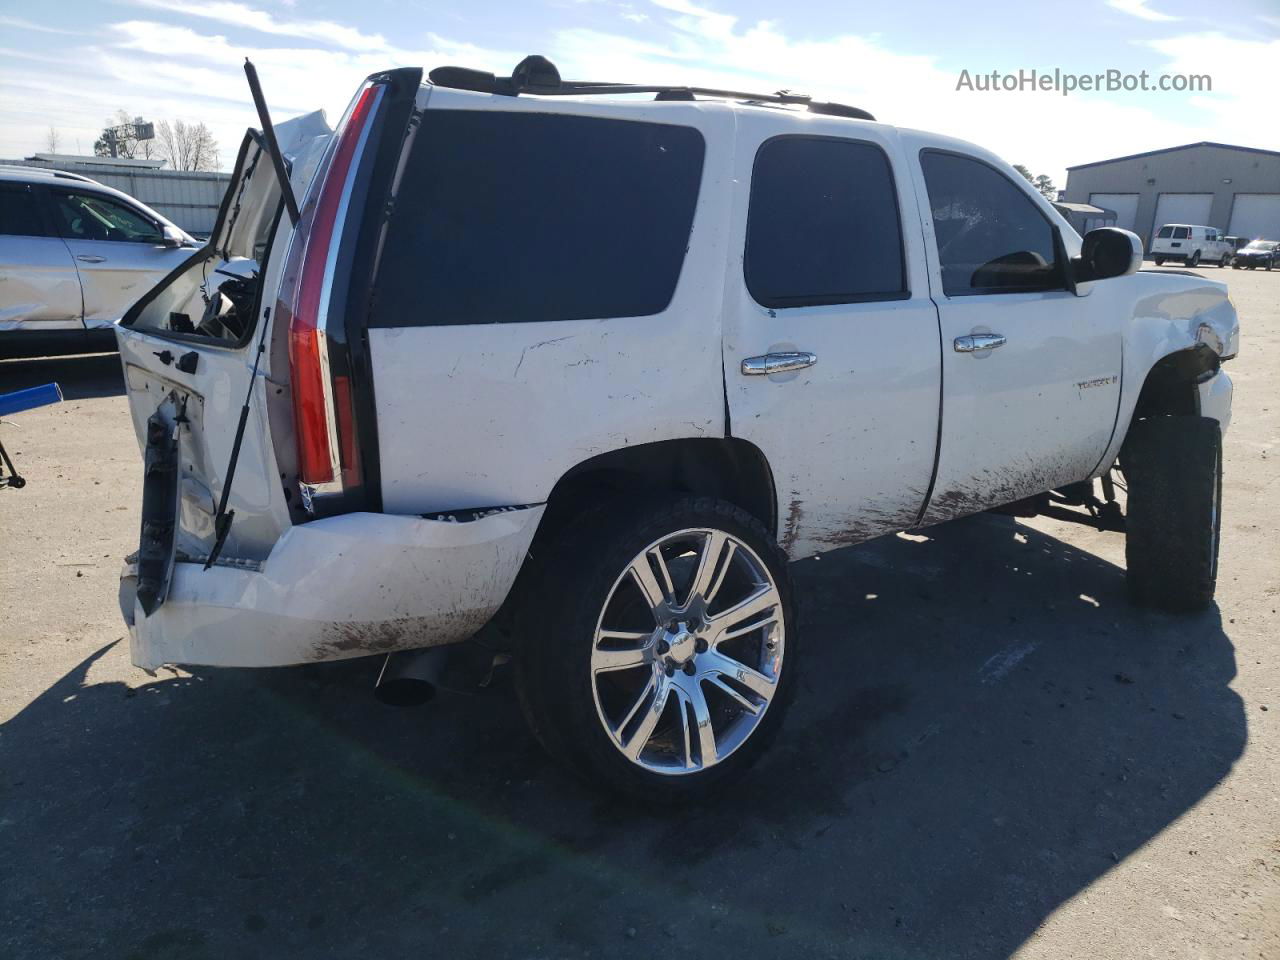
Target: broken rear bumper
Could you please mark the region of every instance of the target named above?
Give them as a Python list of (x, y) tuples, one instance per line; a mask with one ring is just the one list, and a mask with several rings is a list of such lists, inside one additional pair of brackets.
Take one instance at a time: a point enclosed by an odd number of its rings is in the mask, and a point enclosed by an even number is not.
[(176, 562), (166, 600), (148, 617), (136, 601), (136, 566), (127, 562), (121, 577), (120, 604), (130, 632), (132, 661), (149, 670), (165, 663), (228, 666), (271, 666), (340, 659), (465, 640), (483, 626), (505, 600), (546, 506), (540, 505), (509, 510), (462, 522), (357, 512), (290, 527), (262, 563), (226, 561), (205, 570), (200, 562)]

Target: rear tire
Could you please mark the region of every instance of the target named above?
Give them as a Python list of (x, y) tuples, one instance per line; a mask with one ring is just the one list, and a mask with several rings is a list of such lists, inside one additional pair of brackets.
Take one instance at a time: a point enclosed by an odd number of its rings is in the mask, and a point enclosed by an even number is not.
[(1205, 609), (1214, 599), (1221, 527), (1222, 465), (1221, 431), (1218, 422), (1206, 417), (1172, 416), (1142, 420), (1131, 426), (1119, 459), (1128, 487), (1126, 534), (1127, 580), (1131, 599), (1138, 605), (1174, 612), (1191, 612)]
[(522, 637), (515, 656), (515, 680), (527, 721), (549, 754), (580, 775), (646, 805), (686, 802), (705, 794), (744, 771), (773, 741), (795, 689), (798, 641), (787, 558), (761, 523), (745, 511), (720, 499), (687, 496), (610, 502), (584, 514), (541, 554), (522, 608)]
[(1156, 266), (1163, 266), (1164, 262), (1164, 258), (1160, 257), (1155, 257), (1154, 262)]

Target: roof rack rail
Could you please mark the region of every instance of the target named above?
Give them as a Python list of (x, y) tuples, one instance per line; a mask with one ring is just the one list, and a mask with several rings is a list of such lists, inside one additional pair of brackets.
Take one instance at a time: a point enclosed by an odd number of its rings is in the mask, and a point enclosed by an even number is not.
[(439, 86), (509, 96), (525, 94), (539, 96), (582, 96), (651, 93), (660, 101), (694, 101), (698, 96), (740, 100), (753, 103), (804, 106), (811, 113), (875, 121), (873, 114), (860, 108), (839, 103), (815, 101), (809, 96), (784, 90), (768, 94), (684, 85), (658, 85), (562, 80), (555, 65), (545, 57), (531, 54), (518, 64), (510, 77), (498, 77), (492, 73), (456, 66), (437, 67), (428, 73), (429, 81)]
[(0, 172), (21, 173), (25, 175), (36, 174), (61, 179), (66, 179), (100, 185), (100, 182), (85, 175), (62, 170), (56, 168), (22, 164), (0, 164)]

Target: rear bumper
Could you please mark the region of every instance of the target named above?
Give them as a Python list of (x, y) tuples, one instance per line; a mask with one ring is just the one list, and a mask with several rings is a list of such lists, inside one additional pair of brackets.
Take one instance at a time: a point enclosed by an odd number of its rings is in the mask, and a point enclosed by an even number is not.
[(510, 510), (463, 523), (382, 514), (354, 513), (291, 527), (262, 563), (221, 563), (205, 571), (200, 563), (176, 562), (166, 601), (147, 618), (136, 601), (136, 570), (127, 562), (121, 577), (120, 605), (130, 632), (132, 661), (147, 670), (166, 663), (227, 666), (272, 666), (341, 659), (465, 640), (483, 626), (502, 604), (519, 570), (545, 507), (541, 505)]

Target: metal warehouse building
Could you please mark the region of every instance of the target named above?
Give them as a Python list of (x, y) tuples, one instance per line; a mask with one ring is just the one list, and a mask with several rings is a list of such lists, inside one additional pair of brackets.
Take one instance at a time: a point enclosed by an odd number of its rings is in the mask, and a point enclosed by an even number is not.
[(83, 175), (136, 198), (191, 234), (205, 238), (211, 231), (231, 175), (223, 173), (168, 170), (161, 167), (164, 161), (39, 153), (22, 160), (1, 160), (0, 164), (17, 165), (56, 169)]
[(1236, 236), (1280, 240), (1280, 152), (1211, 142), (1201, 142), (1069, 167), (1063, 199), (1070, 203), (1087, 203), (1116, 212), (1116, 225), (1136, 232), (1149, 250), (1153, 233), (1165, 224), (1176, 223), (1212, 226)]

